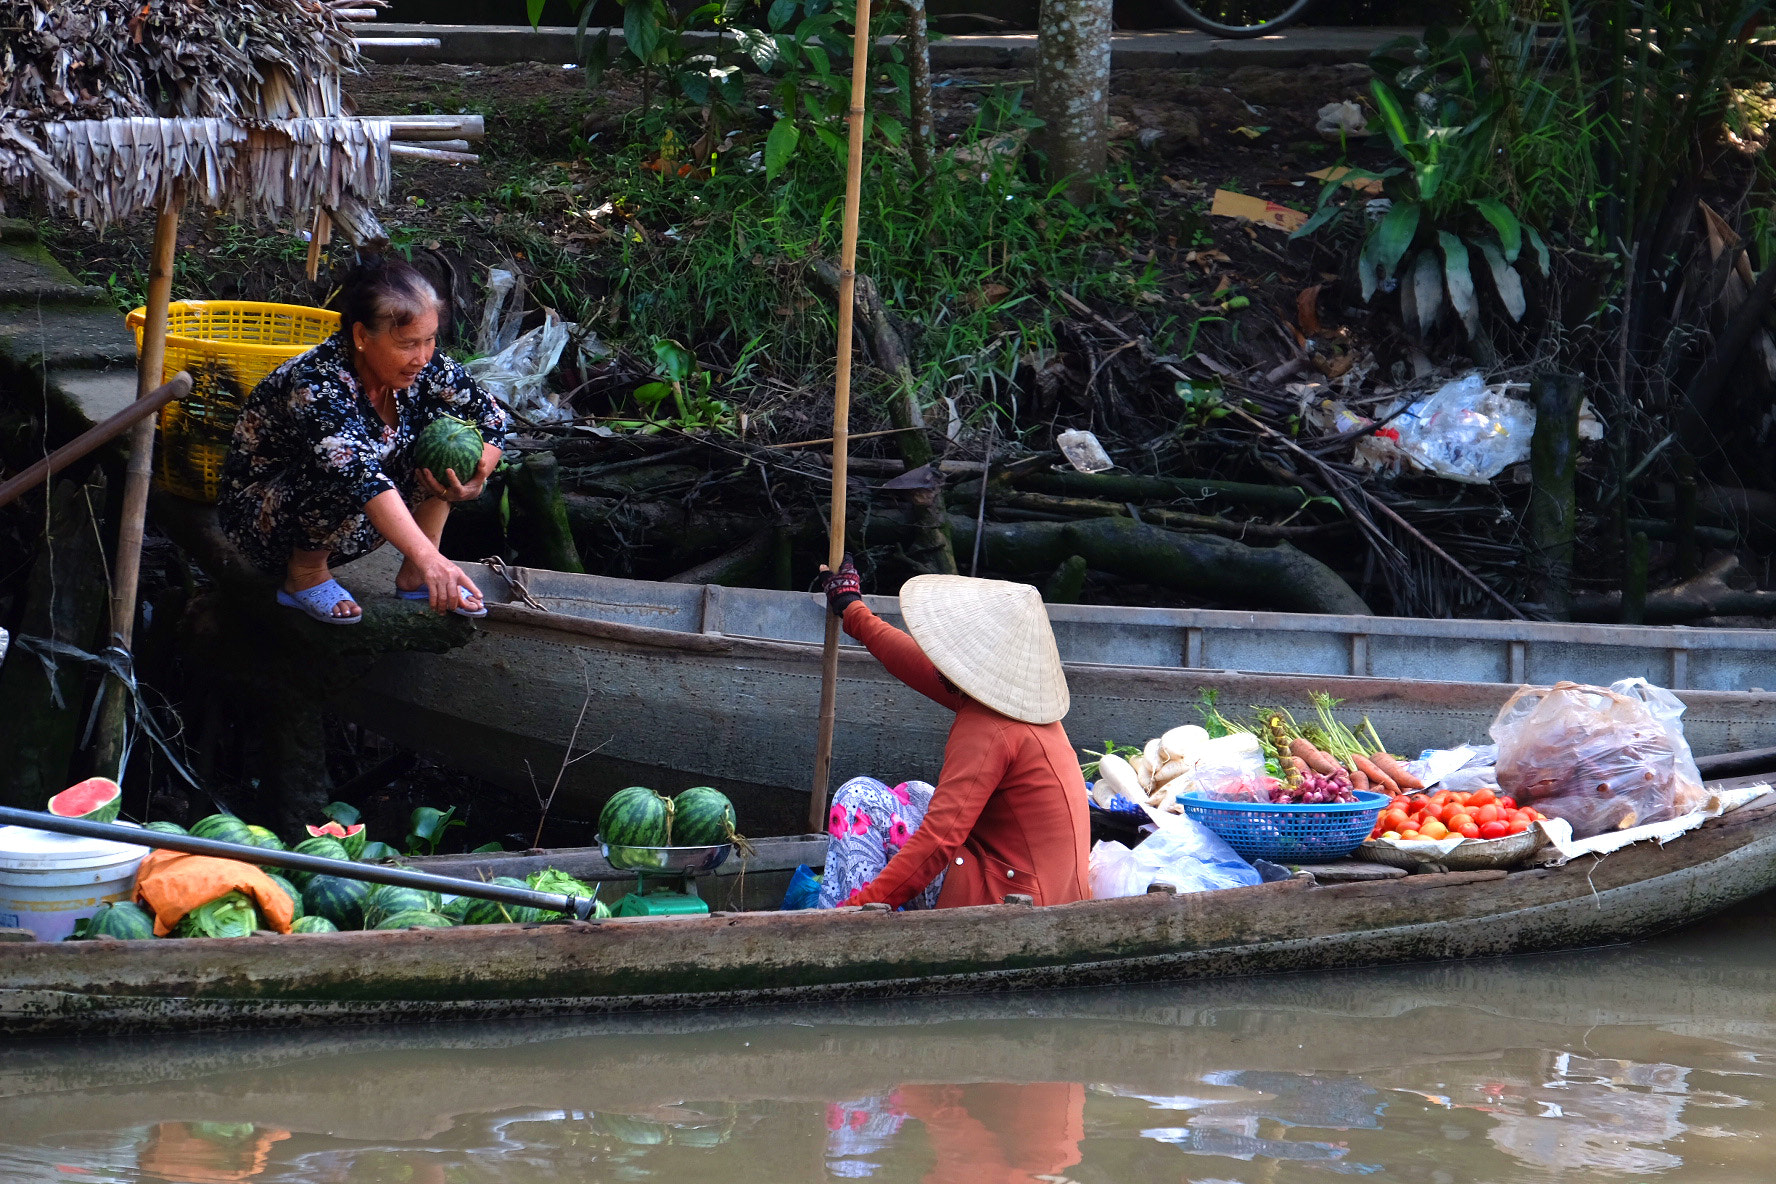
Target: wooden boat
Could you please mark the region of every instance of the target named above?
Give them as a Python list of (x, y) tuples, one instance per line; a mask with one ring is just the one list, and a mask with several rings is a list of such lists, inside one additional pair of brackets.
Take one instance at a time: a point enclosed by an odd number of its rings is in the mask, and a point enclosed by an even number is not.
[[(505, 1017), (957, 993), (1189, 979), (1467, 958), (1622, 942), (1686, 923), (1776, 886), (1776, 799), (1767, 796), (1661, 846), (1650, 841), (1557, 868), (1416, 875), (1375, 882), (1326, 885), (1298, 879), (1202, 894), (1146, 896), (1039, 908), (1017, 903), (931, 911), (718, 912), (705, 916), (205, 940), (58, 943), (0, 942), (0, 1035), (11, 1037), (174, 1029)], [(522, 866), (490, 856), (485, 871), (523, 870)]]
[[(553, 777), (577, 724), (579, 761), (568, 767), (555, 816), (595, 816), (592, 804), (623, 785), (644, 784), (669, 792), (706, 782), (727, 790), (753, 833), (787, 833), (805, 827), (819, 688), (824, 605), (815, 595), (643, 581), (512, 568), (529, 601), (493, 570), (474, 569), (491, 607), (470, 644), (449, 654), (391, 654), (339, 706), (344, 713), (403, 746), (524, 793)], [(1493, 716), (1518, 683), (1601, 682), (1638, 675), (1678, 691), (1687, 703), (1686, 734), (1698, 755), (1776, 746), (1776, 673), (1776, 632), (1361, 617), (1058, 605), (1049, 607), (1074, 699), (1065, 727), (1076, 744), (1098, 749), (1106, 739), (1137, 743), (1196, 717), (1191, 706), (1204, 688), (1219, 692), (1225, 705), (1274, 704), (1311, 713), (1308, 694), (1324, 690), (1371, 718), (1383, 737), (1401, 752), (1485, 739)], [(835, 783), (858, 774), (935, 780), (951, 716), (894, 680), (848, 638), (842, 657), (833, 767)], [(369, 593), (389, 587), (395, 556), (377, 554), (344, 570), (343, 582)], [(898, 621), (897, 600), (875, 596), (873, 609)]]

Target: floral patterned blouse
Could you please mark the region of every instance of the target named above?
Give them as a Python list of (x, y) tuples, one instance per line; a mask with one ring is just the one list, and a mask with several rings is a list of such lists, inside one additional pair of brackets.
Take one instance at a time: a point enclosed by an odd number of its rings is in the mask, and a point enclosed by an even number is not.
[(219, 521), (224, 532), (260, 571), (281, 576), (294, 549), (331, 550), (334, 564), (367, 555), (384, 541), (364, 511), (369, 500), (382, 493), (398, 489), (412, 506), (428, 496), (412, 462), (412, 443), (427, 424), (445, 413), (475, 423), (486, 440), (497, 445), (508, 427), (506, 413), (457, 362), (438, 351), (409, 388), (396, 392), (397, 425), (387, 425), (370, 402), (352, 366), (343, 331), (271, 372), (250, 394), (237, 422), (220, 480)]

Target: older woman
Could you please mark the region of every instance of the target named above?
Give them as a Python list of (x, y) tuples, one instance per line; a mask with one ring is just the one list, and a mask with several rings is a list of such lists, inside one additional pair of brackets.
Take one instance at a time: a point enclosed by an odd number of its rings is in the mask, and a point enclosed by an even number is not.
[[(500, 456), (506, 415), (460, 365), (435, 349), (442, 301), (428, 280), (405, 262), (376, 260), (355, 269), (342, 288), (340, 330), (327, 341), (279, 367), (253, 390), (238, 420), (222, 474), (218, 511), (222, 530), (257, 568), (282, 581), (276, 600), (326, 624), (351, 625), (361, 620), (361, 608), (331, 574), (331, 565), (351, 561), (390, 541), (405, 558), (394, 583), (402, 598), (428, 600), (435, 611), (484, 616), (480, 591), (460, 567), (443, 556), (438, 547), (452, 503), (476, 498)], [(443, 478), (412, 464), (412, 444), (428, 423), (445, 414), (476, 423), (486, 441), (476, 472), (465, 482), (448, 469)]]
[(936, 786), (910, 781), (891, 788), (870, 777), (855, 778), (836, 791), (829, 821), (829, 849), (820, 898), (821, 905), (883, 903), (896, 907), (945, 907), (997, 903), (1007, 894), (1028, 894), (1038, 906), (1089, 898), (1087, 793), (1075, 751), (1061, 724), (1071, 701), (1052, 631), (1037, 590), (1024, 584), (946, 575), (919, 575), (902, 586), (899, 603), (911, 635), (876, 617), (862, 599), (857, 571), (848, 559), (823, 577), (830, 609), (896, 678), (955, 714)]

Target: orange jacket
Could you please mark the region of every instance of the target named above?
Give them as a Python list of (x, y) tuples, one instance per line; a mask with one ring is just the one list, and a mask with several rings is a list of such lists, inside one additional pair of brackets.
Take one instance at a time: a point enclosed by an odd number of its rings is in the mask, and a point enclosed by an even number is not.
[(945, 748), (943, 767), (923, 823), (859, 898), (859, 903), (884, 902), (899, 908), (947, 869), (938, 907), (997, 903), (1008, 893), (1030, 894), (1038, 905), (1064, 903), (1089, 897), (1087, 795), (1076, 754), (1060, 723), (1034, 725), (1002, 716), (951, 687), (910, 636), (877, 617), (859, 601), (846, 608), (843, 627), (901, 681), (957, 714)]

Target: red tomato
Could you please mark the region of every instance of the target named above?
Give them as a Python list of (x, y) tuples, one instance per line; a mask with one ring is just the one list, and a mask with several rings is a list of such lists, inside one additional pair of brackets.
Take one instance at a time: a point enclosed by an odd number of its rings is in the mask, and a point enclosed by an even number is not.
[(1507, 810), (1517, 808), (1517, 802), (1513, 797), (1506, 795), (1500, 795), (1497, 800), (1499, 805)]
[(1456, 833), (1460, 833), (1465, 839), (1477, 839), (1481, 836), (1479, 827), (1471, 823), (1455, 828)]
[(1496, 800), (1495, 796), (1490, 790), (1482, 789), (1470, 794), (1469, 805), (1483, 807), (1494, 804)]
[(1511, 822), (1507, 825), (1507, 833), (1511, 835), (1520, 834), (1526, 832), (1530, 824), (1522, 819), (1518, 819)]
[(1449, 791), (1439, 791), (1430, 796), (1429, 800), (1434, 805), (1440, 807), (1449, 802), (1453, 796)]
[(1466, 829), (1477, 825), (1476, 820), (1464, 810), (1453, 817), (1444, 821), (1451, 831), (1461, 831), (1465, 833)]
[(1396, 809), (1390, 809), (1384, 813), (1378, 825), (1383, 829), (1404, 830), (1411, 820), (1404, 810)]
[(1482, 839), (1491, 840), (1505, 837), (1510, 833), (1509, 824), (1499, 820), (1490, 820), (1479, 825), (1479, 835)]
[(1464, 792), (1455, 792), (1452, 796), (1452, 800), (1463, 805), (1469, 805), (1471, 794)]
[(1487, 824), (1499, 820), (1504, 814), (1496, 804), (1487, 803), (1480, 805), (1477, 809), (1472, 811), (1476, 823), (1483, 826)]

